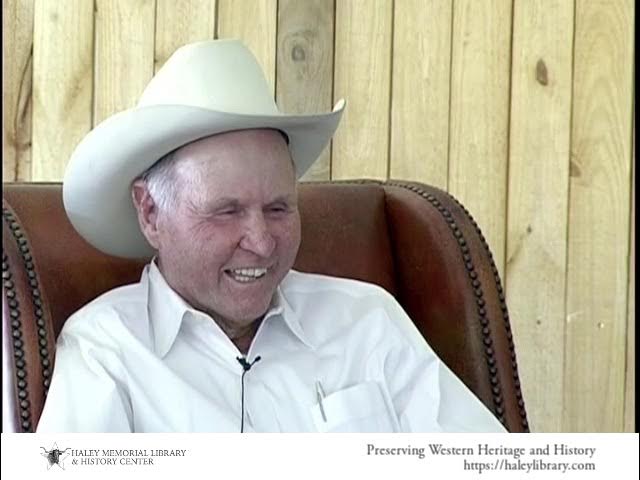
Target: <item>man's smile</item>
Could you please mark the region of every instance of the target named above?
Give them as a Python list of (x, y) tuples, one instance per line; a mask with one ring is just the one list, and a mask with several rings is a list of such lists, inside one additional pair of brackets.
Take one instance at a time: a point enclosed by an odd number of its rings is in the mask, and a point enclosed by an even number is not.
[(226, 269), (224, 272), (234, 280), (240, 283), (249, 283), (254, 282), (260, 279), (266, 275), (268, 268), (260, 267), (243, 267), (245, 268)]

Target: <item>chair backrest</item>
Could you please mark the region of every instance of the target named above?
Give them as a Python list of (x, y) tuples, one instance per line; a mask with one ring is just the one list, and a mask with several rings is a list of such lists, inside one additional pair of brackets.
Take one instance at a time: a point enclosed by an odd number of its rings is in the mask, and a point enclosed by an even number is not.
[[(301, 183), (299, 203), (302, 219), (302, 244), (294, 269), (365, 280), (382, 286), (395, 296), (439, 356), (485, 404), (511, 432), (529, 431), (519, 382), (515, 350), (501, 282), (488, 246), (477, 225), (463, 206), (447, 193), (427, 185), (403, 182), (358, 182)], [(63, 209), (60, 183), (3, 185), (3, 431), (33, 431), (41, 414), (55, 359), (55, 339), (67, 317), (84, 304), (111, 288), (138, 281), (141, 270), (148, 259), (124, 260), (103, 254), (86, 243), (73, 229)]]

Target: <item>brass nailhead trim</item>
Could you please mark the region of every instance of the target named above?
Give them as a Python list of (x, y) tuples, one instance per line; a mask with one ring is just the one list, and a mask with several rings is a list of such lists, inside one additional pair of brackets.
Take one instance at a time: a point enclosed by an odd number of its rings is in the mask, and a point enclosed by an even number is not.
[[(37, 327), (40, 361), (42, 368), (42, 381), (46, 397), (50, 383), (50, 369), (51, 361), (47, 347), (49, 343), (47, 332), (45, 328), (46, 324), (41, 300), (38, 280), (28, 241), (22, 230), (18, 221), (12, 212), (7, 208), (3, 206), (3, 217), (13, 234), (22, 256), (28, 279), (28, 283), (32, 287), (31, 292)], [(14, 355), (16, 359), (16, 383), (18, 390), (18, 397), (23, 400), (19, 403), (20, 410), (19, 414), (22, 419), (21, 426), (24, 432), (32, 432), (30, 405), (28, 398), (28, 381), (22, 341), (22, 331), (20, 322), (12, 323), (12, 335), (14, 339)], [(3, 249), (3, 278), (7, 296), (9, 300), (10, 316), (16, 319), (20, 318), (20, 308), (14, 283), (11, 279), (12, 275), (8, 257)]]
[[(10, 300), (8, 301), (9, 314), (12, 319), (11, 324), (11, 335), (14, 339), (18, 339), (22, 338), (22, 323), (18, 320), (20, 317), (20, 305), (16, 298), (15, 285), (11, 280), (12, 274), (6, 253), (3, 249), (2, 264), (2, 276), (4, 281), (5, 293)], [(28, 398), (26, 364), (22, 358), (24, 352), (16, 345), (21, 345), (21, 340), (14, 340), (14, 347), (16, 347), (14, 352), (15, 362), (15, 375), (17, 390), (17, 395), (19, 399), (24, 399)], [(29, 409), (24, 407), (21, 401), (18, 404), (18, 416), (23, 419), (20, 424), (24, 432), (29, 432), (30, 423), (29, 420), (30, 413)], [(29, 426), (25, 430), (25, 423)]]
[(485, 251), (489, 258), (495, 282), (501, 309), (503, 313), (503, 319), (505, 328), (507, 332), (508, 347), (511, 353), (511, 365), (515, 382), (516, 397), (520, 399), (518, 403), (519, 405), (519, 414), (521, 418), (521, 424), (528, 433), (529, 427), (521, 391), (517, 363), (515, 360), (515, 347), (511, 330), (510, 321), (503, 288), (501, 282), (498, 271), (488, 244), (479, 227), (467, 209), (454, 197), (447, 193), (448, 196), (459, 206), (460, 206), (471, 222), (478, 234)]

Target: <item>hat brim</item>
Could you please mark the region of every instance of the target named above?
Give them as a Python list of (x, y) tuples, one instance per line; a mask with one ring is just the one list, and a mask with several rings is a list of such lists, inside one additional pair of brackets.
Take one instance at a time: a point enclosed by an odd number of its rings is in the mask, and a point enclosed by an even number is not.
[(107, 119), (91, 131), (76, 148), (67, 167), (63, 183), (63, 202), (72, 225), (92, 245), (105, 253), (126, 258), (143, 258), (153, 255), (154, 251), (141, 233), (130, 191), (133, 180), (167, 153), (196, 140), (212, 135), (229, 131), (258, 128), (270, 128), (282, 130), (289, 137), (289, 147), (298, 177), (305, 173), (329, 142), (339, 123), (345, 104), (341, 99), (330, 113), (313, 115), (283, 115), (269, 116), (236, 114), (180, 105), (158, 105), (136, 108), (121, 112)]

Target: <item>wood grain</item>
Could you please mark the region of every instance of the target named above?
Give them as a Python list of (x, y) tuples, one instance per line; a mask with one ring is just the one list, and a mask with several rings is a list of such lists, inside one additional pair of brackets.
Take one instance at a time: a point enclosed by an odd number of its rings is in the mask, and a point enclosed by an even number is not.
[(635, 119), (634, 121), (632, 147), (632, 182), (631, 197), (632, 203), (630, 216), (631, 220), (630, 235), (629, 278), (628, 297), (627, 316), (626, 349), (625, 387), (624, 410), (624, 432), (632, 433), (636, 432), (635, 393), (636, 384), (635, 380), (636, 368), (635, 370), (636, 361), (635, 350), (636, 346), (635, 339), (635, 253), (635, 174), (636, 170), (635, 155)]
[(242, 40), (255, 55), (263, 69), (272, 91), (275, 94), (276, 46), (277, 0), (218, 0), (217, 38), (234, 38)]
[(156, 13), (154, 70), (157, 71), (178, 48), (190, 43), (214, 38), (215, 28), (216, 0), (182, 0), (178, 2), (174, 0), (157, 0)]
[(450, 68), (451, 56), (451, 21), (453, 12), (452, 1), (432, 0), (403, 0), (394, 3), (393, 75), (392, 79), (390, 177), (424, 182), (443, 189), (447, 189), (448, 156)]
[[(84, 0), (35, 0), (33, 88), (33, 140), (32, 181), (59, 181), (63, 179), (66, 165), (75, 147), (92, 127), (93, 77), (93, 4)], [(52, 85), (56, 86), (55, 95), (51, 90)]]
[(334, 73), (334, 101), (345, 97), (347, 104), (340, 127), (334, 137), (332, 156), (332, 179), (356, 178), (361, 177), (385, 179), (388, 171), (390, 88), (392, 21), (392, 3), (384, 0), (336, 0), (335, 68)]
[[(278, 15), (277, 91), (276, 95), (278, 106), (282, 112), (307, 114), (325, 112), (332, 110), (333, 72), (334, 0), (311, 0), (304, 2), (296, 0), (279, 0)], [(327, 147), (310, 169), (301, 180), (330, 180), (330, 147)]]
[(491, 2), (479, 2), (472, 0), (462, 0), (454, 2), (451, 88), (451, 111), (449, 141), (449, 171), (448, 190), (465, 204), (483, 230), (492, 251), (500, 274), (504, 278), (507, 170), (510, 64), (511, 0), (498, 0)]
[(96, 41), (95, 61), (94, 125), (116, 112), (133, 107), (152, 76), (154, 67), (154, 46), (155, 0), (96, 0), (95, 43)]
[(514, 5), (513, 47), (511, 94), (506, 284), (512, 322), (518, 349), (518, 360), (531, 429), (538, 432), (560, 432), (562, 423), (564, 327), (565, 323), (566, 235), (567, 231), (572, 70), (573, 4), (562, 0), (517, 0)]
[(29, 180), (31, 176), (32, 114), (32, 60), (34, 0), (3, 0), (2, 31), (2, 113), (3, 117), (2, 130), (3, 181)]
[(565, 384), (563, 431), (621, 431), (623, 427), (626, 312), (627, 306), (630, 173), (633, 46), (633, 1), (613, 2), (576, 2), (574, 85), (567, 295), (567, 332), (565, 350)]

